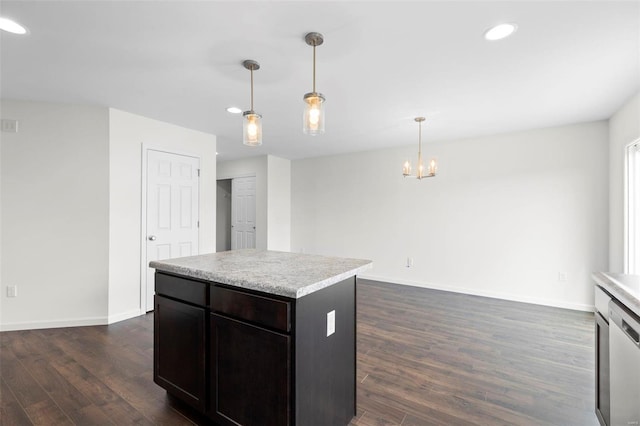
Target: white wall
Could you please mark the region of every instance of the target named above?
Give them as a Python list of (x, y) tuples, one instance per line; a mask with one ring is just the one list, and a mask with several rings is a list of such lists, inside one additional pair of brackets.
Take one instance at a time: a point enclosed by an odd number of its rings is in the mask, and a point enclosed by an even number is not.
[(199, 156), (201, 170), (199, 207), (200, 223), (199, 253), (215, 253), (216, 234), (216, 136), (162, 122), (110, 108), (109, 113), (110, 149), (110, 185), (109, 198), (110, 202), (109, 233), (109, 320), (112, 322), (136, 315), (140, 308), (141, 226), (142, 202), (141, 184), (142, 168), (142, 145), (151, 148), (165, 149), (172, 152)]
[[(1, 198), (0, 211), (2, 235), (1, 244), (0, 329), (7, 330), (111, 323), (140, 314), (141, 220), (142, 144), (201, 156), (200, 209), (200, 253), (215, 251), (215, 193), (216, 189), (215, 136), (186, 129), (116, 110), (105, 108), (2, 100), (2, 117), (20, 120), (18, 134), (1, 133)], [(18, 285), (18, 298), (6, 298), (8, 285)]]
[[(108, 110), (104, 108), (2, 100), (2, 118), (19, 119), (19, 133), (2, 133), (1, 152), (2, 268), (0, 299), (1, 306), (0, 325), (2, 329), (53, 327), (73, 323), (78, 325), (105, 323), (107, 312), (109, 197)], [(6, 288), (10, 285), (18, 285), (18, 298), (7, 298)]]
[[(608, 248), (608, 163), (608, 127), (605, 121), (464, 140), (426, 144), (426, 157), (436, 156), (439, 160), (439, 176), (421, 181), (401, 177), (401, 165), (406, 158), (415, 159), (415, 146), (295, 161), (292, 166), (292, 251), (372, 259), (375, 265), (366, 276), (381, 280), (578, 309), (590, 309), (593, 305), (592, 272), (606, 269)], [(406, 268), (407, 257), (413, 257), (414, 267)], [(559, 282), (559, 272), (566, 273), (567, 282)]]
[(609, 166), (610, 170), (609, 181), (609, 240), (610, 250), (608, 271), (622, 273), (624, 264), (624, 194), (625, 146), (640, 138), (640, 91), (630, 98), (609, 120)]
[(260, 156), (244, 159), (217, 163), (217, 179), (230, 179), (239, 177), (256, 176), (256, 249), (267, 249), (267, 200), (268, 196), (267, 191), (267, 156)]
[(290, 251), (291, 235), (291, 161), (289, 160), (269, 155), (267, 159), (268, 164), (267, 171), (268, 177), (267, 211), (268, 229), (267, 233), (268, 237), (267, 246), (269, 250)]

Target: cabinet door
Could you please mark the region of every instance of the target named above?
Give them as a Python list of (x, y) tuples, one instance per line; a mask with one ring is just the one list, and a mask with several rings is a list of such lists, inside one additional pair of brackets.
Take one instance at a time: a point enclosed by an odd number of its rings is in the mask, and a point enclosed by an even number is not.
[(211, 340), (210, 361), (210, 415), (218, 422), (223, 425), (262, 426), (285, 426), (291, 424), (290, 336), (212, 313), (210, 317)]
[(595, 362), (596, 368), (596, 372), (595, 376), (596, 380), (596, 399), (595, 403), (597, 416), (601, 425), (610, 426), (610, 396), (609, 349), (609, 325), (600, 313), (596, 311), (595, 316), (595, 353), (596, 357)]
[(203, 411), (205, 410), (206, 397), (205, 350), (205, 334), (206, 320), (205, 309), (197, 307), (156, 295), (155, 299), (154, 326), (154, 381), (173, 395), (183, 400), (189, 404)]

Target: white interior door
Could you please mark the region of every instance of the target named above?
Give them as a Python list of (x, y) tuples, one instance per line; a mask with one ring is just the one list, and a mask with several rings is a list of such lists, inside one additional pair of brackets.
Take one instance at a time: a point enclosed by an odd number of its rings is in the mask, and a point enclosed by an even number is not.
[(255, 219), (256, 215), (256, 179), (254, 175), (250, 177), (234, 178), (232, 181), (232, 236), (231, 241), (232, 249), (256, 248), (256, 223)]
[(147, 150), (146, 227), (146, 311), (153, 310), (154, 282), (154, 270), (148, 267), (149, 261), (189, 256), (198, 254), (199, 200), (199, 158), (152, 150)]

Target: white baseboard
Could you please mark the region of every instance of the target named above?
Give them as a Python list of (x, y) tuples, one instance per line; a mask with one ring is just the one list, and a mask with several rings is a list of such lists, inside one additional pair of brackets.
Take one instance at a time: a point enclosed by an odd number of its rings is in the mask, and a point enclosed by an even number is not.
[(511, 293), (494, 292), (475, 289), (452, 286), (423, 282), (372, 275), (366, 274), (358, 275), (358, 278), (384, 282), (388, 283), (405, 285), (452, 292), (499, 299), (532, 304), (555, 307), (580, 311), (594, 312), (595, 307), (592, 305), (576, 303), (547, 299), (510, 294)]
[(107, 325), (107, 317), (89, 317), (91, 318), (68, 319), (45, 321), (39, 321), (16, 323), (10, 323), (0, 324), (0, 331), (7, 331), (30, 330), (37, 329), (60, 328), (86, 326)]
[(16, 323), (12, 323), (0, 324), (0, 332), (5, 331), (12, 331), (57, 328), (76, 327), (86, 326), (107, 325), (146, 314), (139, 309), (129, 311), (109, 316), (107, 317), (96, 317), (73, 319), (68, 319), (44, 321), (39, 321)]
[(132, 318), (143, 315), (146, 313), (139, 309), (134, 309), (136, 310), (126, 311), (128, 312), (119, 313), (114, 315), (110, 315), (108, 318), (108, 324), (112, 324), (118, 322)]

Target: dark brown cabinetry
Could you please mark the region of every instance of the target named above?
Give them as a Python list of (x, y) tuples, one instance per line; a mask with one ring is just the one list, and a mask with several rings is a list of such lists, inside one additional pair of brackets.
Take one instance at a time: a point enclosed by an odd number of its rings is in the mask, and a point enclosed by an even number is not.
[[(171, 394), (191, 404), (219, 425), (268, 426), (346, 426), (355, 414), (355, 373), (356, 369), (355, 346), (355, 276), (300, 298), (294, 299), (231, 287), (158, 272), (156, 276), (155, 363), (154, 380)], [(328, 313), (335, 317), (335, 331), (328, 333)]]
[(155, 298), (154, 327), (154, 378), (155, 382), (189, 404), (200, 410), (204, 410), (206, 401), (205, 362), (205, 341), (206, 319), (205, 309), (180, 302), (156, 294)]
[(222, 425), (291, 425), (289, 418), (291, 393), (290, 388), (290, 336), (215, 314), (210, 314), (211, 336), (210, 364), (218, 368), (211, 368), (210, 381), (211, 385), (210, 405), (213, 418)]
[(601, 424), (605, 426), (610, 425), (610, 391), (609, 386), (610, 380), (609, 357), (609, 324), (599, 311), (595, 311), (595, 349), (596, 357), (595, 361), (596, 367), (596, 399), (595, 403), (596, 407), (596, 414)]

